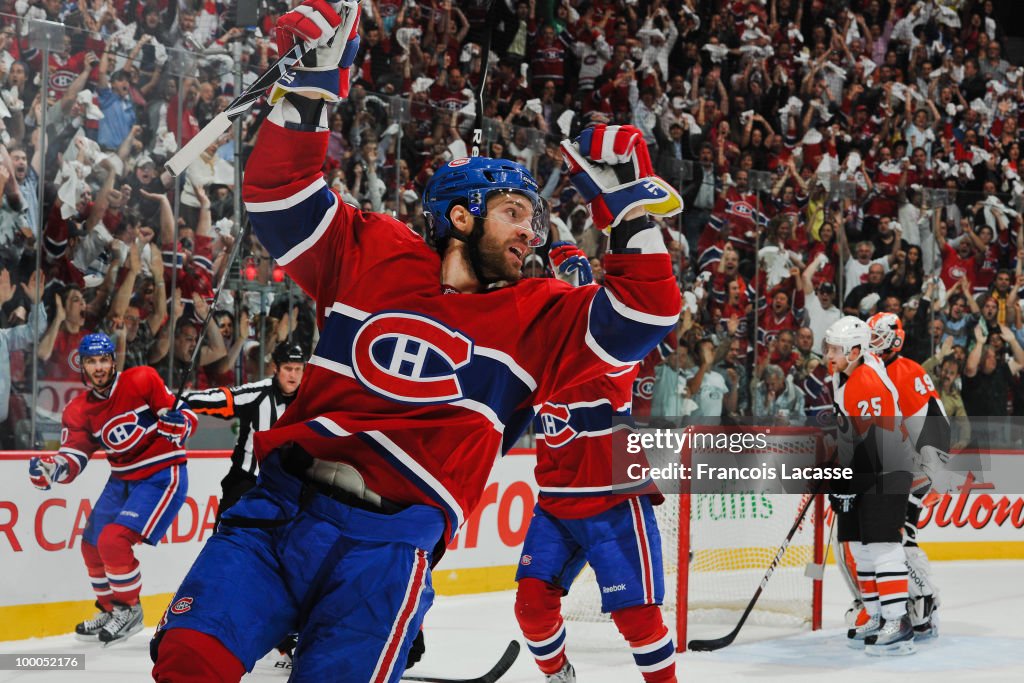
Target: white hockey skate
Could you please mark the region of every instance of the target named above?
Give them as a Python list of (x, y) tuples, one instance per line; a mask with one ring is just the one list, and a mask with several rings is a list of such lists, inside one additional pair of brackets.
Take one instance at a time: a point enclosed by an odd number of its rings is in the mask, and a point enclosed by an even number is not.
[(866, 621), (860, 625), (850, 628), (847, 633), (847, 646), (853, 649), (860, 649), (864, 647), (866, 638), (877, 633), (881, 626), (881, 622), (880, 615), (868, 616)]
[(897, 656), (913, 654), (916, 650), (914, 642), (914, 631), (908, 615), (904, 615), (898, 619), (885, 620), (882, 626), (876, 633), (869, 636), (865, 639), (865, 653), (874, 656)]
[(545, 683), (576, 683), (576, 678), (574, 669), (571, 664), (567, 661), (563, 667), (558, 672), (546, 676)]
[(108, 647), (121, 642), (143, 629), (143, 612), (141, 602), (131, 606), (116, 603), (115, 609), (111, 618), (100, 631), (98, 636), (104, 647)]
[(113, 616), (113, 611), (103, 611), (97, 600), (96, 606), (100, 611), (92, 618), (78, 624), (75, 628), (75, 638), (82, 641), (94, 642), (98, 640), (101, 629), (110, 621)]

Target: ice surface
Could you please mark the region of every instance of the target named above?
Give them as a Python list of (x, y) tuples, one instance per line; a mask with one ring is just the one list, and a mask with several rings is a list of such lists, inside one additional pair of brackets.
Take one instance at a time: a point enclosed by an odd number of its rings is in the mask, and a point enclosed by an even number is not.
[[(732, 680), (841, 682), (890, 681), (1024, 681), (1024, 561), (983, 561), (933, 563), (933, 577), (941, 592), (941, 636), (919, 646), (919, 653), (906, 657), (874, 658), (845, 647), (843, 616), (850, 600), (833, 565), (826, 569), (823, 630), (816, 633), (780, 630), (762, 627), (745, 628), (736, 643), (716, 653), (685, 653), (678, 662), (680, 681), (725, 683)], [(418, 674), (469, 678), (490, 668), (511, 638), (520, 638), (512, 610), (514, 593), (502, 593), (438, 598), (426, 621), (426, 655), (413, 671)], [(86, 654), (86, 672), (0, 672), (0, 681), (127, 683), (149, 680), (148, 629), (119, 646), (106, 649), (65, 636), (0, 643), (0, 653)], [(612, 624), (572, 624), (568, 626), (568, 653), (582, 683), (618, 683), (640, 680), (629, 653)], [(535, 683), (543, 679), (525, 649), (502, 683)], [(287, 671), (273, 668), (273, 657), (266, 658), (243, 681), (285, 682)], [(713, 637), (726, 634), (733, 625), (698, 624), (689, 637)]]

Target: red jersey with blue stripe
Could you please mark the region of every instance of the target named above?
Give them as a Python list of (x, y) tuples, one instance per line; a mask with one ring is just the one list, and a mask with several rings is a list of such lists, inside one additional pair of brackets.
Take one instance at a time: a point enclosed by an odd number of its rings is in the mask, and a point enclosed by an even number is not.
[[(107, 451), (112, 477), (125, 480), (141, 480), (160, 470), (186, 461), (186, 451), (157, 433), (158, 412), (175, 406), (175, 399), (155, 369), (146, 365), (125, 370), (117, 375), (108, 397), (104, 398), (92, 391), (81, 394), (70, 402), (63, 413), (59, 453), (68, 457), (71, 479), (80, 474), (94, 450), (101, 448)], [(179, 401), (178, 407), (190, 423), (190, 431), (194, 431), (197, 421), (196, 415)]]
[(674, 333), (669, 335), (664, 339), (639, 363), (638, 370), (633, 380), (632, 395), (632, 416), (635, 422), (642, 425), (646, 425), (650, 418), (650, 413), (657, 366), (676, 350), (678, 342)]
[(536, 444), (537, 460), (535, 475), (539, 490), (538, 505), (547, 512), (561, 519), (579, 519), (599, 514), (626, 500), (626, 495), (648, 489), (651, 483), (649, 479), (638, 481), (626, 479), (625, 464), (620, 461), (613, 467), (613, 452), (624, 453), (624, 437), (632, 422), (630, 417), (633, 383), (639, 368), (635, 367), (608, 374), (586, 383), (563, 390), (541, 407), (536, 418), (537, 440)]
[(254, 437), (258, 459), (292, 441), (317, 458), (348, 463), (361, 473), (368, 488), (398, 504), (426, 504), (440, 508), (446, 516), (449, 539), (478, 501), (494, 460), (508, 450), (533, 417), (535, 409), (560, 388), (606, 374), (642, 359), (676, 322), (681, 300), (667, 254), (610, 254), (606, 259), (606, 285), (576, 289), (555, 279), (537, 278), (476, 294), (442, 293), (439, 256), (405, 225), (383, 214), (365, 213), (345, 204), (326, 184), (320, 169), (327, 147), (327, 133), (294, 130), (266, 120), (245, 173), (244, 195), (255, 234), (289, 275), (316, 300), (320, 337), (295, 400), (274, 427)]

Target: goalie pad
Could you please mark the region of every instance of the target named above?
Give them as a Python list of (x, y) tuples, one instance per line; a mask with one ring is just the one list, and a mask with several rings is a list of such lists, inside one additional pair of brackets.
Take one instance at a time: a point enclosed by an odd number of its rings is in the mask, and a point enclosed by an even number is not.
[(938, 493), (947, 493), (955, 490), (954, 473), (949, 471), (948, 464), (951, 454), (926, 444), (921, 449), (917, 456), (917, 463), (921, 469), (931, 481), (933, 489)]
[(859, 585), (856, 578), (857, 566), (856, 560), (850, 548), (850, 542), (841, 542), (836, 544), (838, 550), (836, 563), (840, 573), (855, 602), (862, 603), (862, 597)]
[(931, 577), (930, 563), (926, 554), (920, 547), (905, 547), (906, 558), (909, 575), (909, 593), (912, 601), (917, 597), (937, 595), (937, 591), (932, 582)]

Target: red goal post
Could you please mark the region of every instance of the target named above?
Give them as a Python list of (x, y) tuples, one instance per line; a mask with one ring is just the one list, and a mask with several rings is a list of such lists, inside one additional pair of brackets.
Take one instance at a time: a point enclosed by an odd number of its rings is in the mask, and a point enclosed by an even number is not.
[[(677, 650), (684, 650), (693, 624), (735, 624), (757, 588), (809, 494), (789, 493), (687, 493), (666, 495), (665, 503), (655, 508), (661, 537), (666, 592), (663, 610), (670, 629), (674, 623)], [(818, 630), (821, 626), (822, 580), (805, 577), (806, 564), (822, 564), (825, 532), (823, 496), (818, 495), (747, 621), (751, 624)], [(728, 450), (700, 444), (710, 439), (693, 439), (696, 434), (708, 436), (728, 435), (733, 443), (745, 433), (764, 435), (764, 446), (746, 450), (745, 454), (787, 455), (787, 464), (812, 465), (822, 463), (825, 450), (820, 430), (809, 427), (724, 427), (694, 426), (685, 428), (691, 436), (680, 452), (681, 463), (690, 469), (699, 461), (712, 462)], [(600, 590), (588, 565), (577, 579), (562, 605), (566, 620), (593, 621), (608, 619), (600, 613)]]

